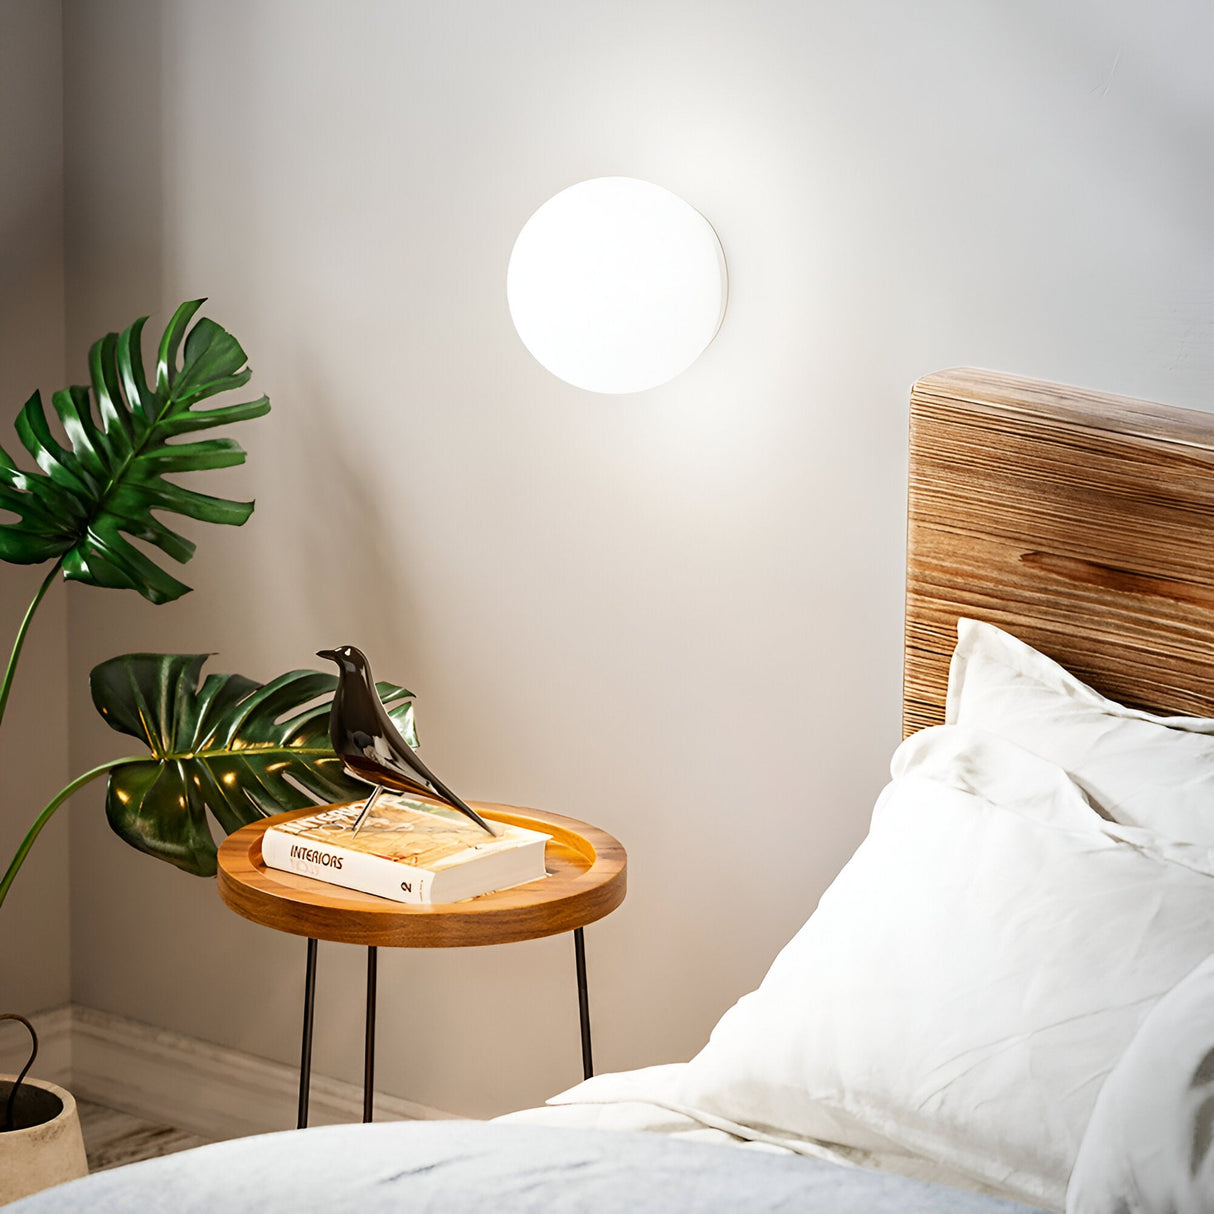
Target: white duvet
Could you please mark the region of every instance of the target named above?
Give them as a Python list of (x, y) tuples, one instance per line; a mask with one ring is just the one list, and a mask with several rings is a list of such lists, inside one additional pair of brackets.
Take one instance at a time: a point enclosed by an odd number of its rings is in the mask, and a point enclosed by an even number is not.
[(936, 1162), (919, 1157), (846, 1148), (789, 1135), (781, 1135), (734, 1123), (701, 1109), (691, 1110), (686, 1101), (685, 1082), (690, 1063), (677, 1063), (597, 1076), (550, 1099), (544, 1107), (523, 1110), (496, 1118), (501, 1121), (582, 1129), (655, 1133), (690, 1141), (711, 1142), (783, 1154), (800, 1154), (848, 1166), (858, 1166), (1000, 1196), (997, 1189), (974, 1181)]
[(1214, 869), (1209, 848), (1167, 843), (1145, 830), (1118, 826), (1102, 817), (1063, 769), (989, 733), (951, 725), (918, 733), (898, 749), (868, 837), (822, 899), (817, 911), (777, 958), (761, 986), (724, 1015), (704, 1049), (690, 1063), (595, 1078), (516, 1119), (738, 1139), (960, 1185), (1060, 1210), (1072, 1164), (1101, 1086), (1155, 1003), (1214, 949)]

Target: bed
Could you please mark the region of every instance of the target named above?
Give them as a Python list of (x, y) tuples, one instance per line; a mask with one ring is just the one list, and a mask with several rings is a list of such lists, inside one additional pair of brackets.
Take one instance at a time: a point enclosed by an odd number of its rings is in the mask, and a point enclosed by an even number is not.
[(14, 1214), (77, 1210), (618, 1209), (925, 1211), (973, 1214), (1064, 1208), (1071, 1214), (1214, 1210), (1214, 947), (1214, 719), (1214, 576), (1214, 416), (964, 369), (926, 377), (912, 389), (903, 740), (866, 840), (757, 989), (728, 1011), (693, 1061), (593, 1078), (548, 1103), (494, 1121), (331, 1127), (237, 1140), (97, 1175), (13, 1205)]

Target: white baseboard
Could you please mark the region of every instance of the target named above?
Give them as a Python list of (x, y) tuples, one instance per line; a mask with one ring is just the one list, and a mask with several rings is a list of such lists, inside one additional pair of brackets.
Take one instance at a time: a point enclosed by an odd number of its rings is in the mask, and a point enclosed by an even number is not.
[[(298, 1073), (293, 1067), (78, 1005), (67, 1005), (29, 1017), (44, 1040), (34, 1072), (67, 1087), (78, 1097), (215, 1140), (293, 1128), (296, 1122)], [(309, 1123), (315, 1125), (361, 1121), (362, 1097), (361, 1086), (313, 1073), (310, 1090)], [(377, 1091), (375, 1098), (375, 1120), (446, 1119), (454, 1115)], [(8, 1069), (9, 1055), (18, 1051), (6, 1048), (0, 1056), (0, 1069)]]

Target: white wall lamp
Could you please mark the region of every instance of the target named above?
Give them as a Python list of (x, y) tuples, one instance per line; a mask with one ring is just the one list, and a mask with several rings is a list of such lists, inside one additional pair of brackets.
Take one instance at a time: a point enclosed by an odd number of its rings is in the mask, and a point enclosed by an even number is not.
[(663, 188), (634, 178), (608, 177), (580, 182), (549, 199), (527, 221), (516, 240), (507, 271), (507, 296), (512, 319), (525, 346), (545, 368), (572, 385), (595, 392), (615, 394), (639, 392), (665, 383), (687, 369), (713, 340), (723, 319), (727, 298), (727, 270), (721, 243), (710, 223), (689, 204)]

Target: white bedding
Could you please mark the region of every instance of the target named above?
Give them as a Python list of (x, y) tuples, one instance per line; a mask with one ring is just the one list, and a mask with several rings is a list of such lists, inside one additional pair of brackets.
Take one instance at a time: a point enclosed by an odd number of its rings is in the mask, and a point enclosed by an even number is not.
[(1214, 1025), (1209, 1011), (1214, 1005), (1214, 960), (1211, 956), (1155, 1006), (1102, 1089), (1080, 1149), (1067, 1194), (1067, 1214), (1097, 1214), (1124, 1209), (1136, 1214), (1208, 1214), (1214, 1207)]
[(1058, 1210), (1098, 1093), (1153, 1006), (1214, 950), (1214, 858), (1207, 846), (1180, 843), (1107, 820), (1064, 768), (990, 733), (959, 725), (919, 731), (898, 749), (868, 837), (822, 899), (816, 912), (776, 959), (761, 986), (723, 1015), (705, 1048), (690, 1062), (595, 1078), (512, 1120), (613, 1129), (642, 1129), (697, 1139), (744, 1142), (931, 1180)]
[(987, 623), (962, 618), (958, 624), (958, 644), (951, 660), (945, 723), (987, 730), (1061, 766), (1108, 818), (1123, 824), (1147, 829), (1166, 839), (1214, 847), (1214, 719), (1171, 715), (1162, 716), (1124, 706), (1099, 694), (1057, 663), (1019, 639)]
[(691, 1116), (646, 1099), (647, 1094), (659, 1095), (662, 1087), (659, 1077), (650, 1085), (651, 1072), (683, 1068), (687, 1064), (672, 1064), (671, 1068), (659, 1067), (599, 1076), (555, 1097), (545, 1106), (512, 1113), (495, 1119), (509, 1123), (630, 1132), (656, 1133), (690, 1141), (715, 1142), (788, 1154), (794, 1153), (787, 1148), (764, 1142), (755, 1142), (718, 1128), (708, 1126)]
[(179, 1214), (401, 1214), (402, 1210), (455, 1214), (634, 1214), (638, 1211), (692, 1211), (699, 1214), (1026, 1214), (1042, 1212), (953, 1189), (780, 1153), (748, 1151), (639, 1133), (604, 1133), (568, 1128), (448, 1120), (329, 1126), (230, 1140), (96, 1174), (15, 1203), (11, 1214), (144, 1214), (154, 1210)]
[(613, 1130), (655, 1132), (689, 1140), (725, 1143), (783, 1153), (803, 1153), (838, 1162), (848, 1162), (843, 1155), (817, 1144), (803, 1144), (799, 1152), (795, 1143), (787, 1143), (706, 1114), (697, 1115), (686, 1108), (681, 1086), (688, 1065), (684, 1063), (663, 1065), (624, 1072), (599, 1075), (552, 1098), (545, 1107), (509, 1114), (496, 1120), (529, 1124), (559, 1125)]
[(843, 1148), (794, 1136), (773, 1134), (728, 1121), (703, 1110), (689, 1109), (684, 1088), (689, 1063), (677, 1063), (597, 1076), (551, 1098), (545, 1106), (518, 1111), (495, 1119), (504, 1122), (530, 1125), (662, 1134), (682, 1140), (733, 1145), (740, 1148), (823, 1159), (840, 1165), (862, 1167), (998, 1196), (998, 1191), (924, 1158)]

